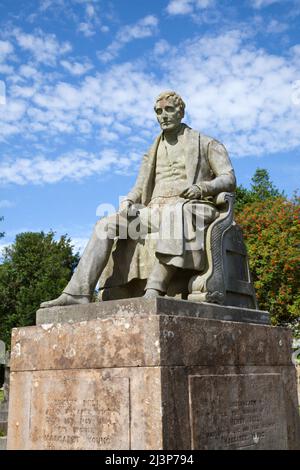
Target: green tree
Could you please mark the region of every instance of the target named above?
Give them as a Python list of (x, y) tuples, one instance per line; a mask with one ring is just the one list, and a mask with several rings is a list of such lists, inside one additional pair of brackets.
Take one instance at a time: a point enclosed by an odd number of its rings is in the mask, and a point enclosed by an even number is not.
[(274, 198), (279, 197), (283, 195), (274, 185), (270, 179), (269, 172), (265, 169), (256, 168), (257, 169), (252, 179), (251, 190), (255, 201), (263, 201), (269, 198)]
[(236, 187), (235, 198), (235, 213), (238, 213), (243, 210), (244, 207), (254, 202), (254, 198), (252, 192), (241, 185), (240, 185)]
[(235, 209), (237, 213), (245, 207), (245, 206), (254, 202), (264, 201), (270, 198), (275, 198), (280, 196), (284, 197), (284, 193), (278, 190), (270, 179), (269, 172), (265, 169), (257, 168), (255, 173), (251, 180), (251, 185), (250, 189), (246, 189), (241, 185), (237, 187), (236, 194), (236, 202)]
[(267, 310), (271, 313), (272, 324), (282, 325), (287, 323), (293, 325), (299, 324), (300, 298), (300, 198), (296, 196), (291, 200), (278, 193), (271, 183), (266, 187), (264, 183), (268, 181), (263, 174), (263, 185), (258, 179), (254, 189), (259, 197), (255, 200), (238, 211), (236, 215), (236, 220), (242, 228), (248, 251), (250, 266), (260, 309)]
[(35, 323), (35, 314), (41, 302), (58, 296), (70, 278), (79, 260), (78, 254), (73, 254), (73, 248), (70, 240), (66, 235), (61, 237), (57, 242), (54, 238), (54, 234), (51, 230), (48, 234), (43, 232), (37, 233), (29, 232), (18, 234), (14, 243), (4, 250), (4, 257), (3, 262), (0, 266), (0, 338), (9, 346), (10, 340), (11, 328), (18, 326), (27, 326)]

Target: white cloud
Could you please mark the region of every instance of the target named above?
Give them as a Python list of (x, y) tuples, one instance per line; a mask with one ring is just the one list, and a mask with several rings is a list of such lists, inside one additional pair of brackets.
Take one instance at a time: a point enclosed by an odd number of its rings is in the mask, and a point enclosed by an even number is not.
[(108, 26), (103, 23), (107, 20), (112, 21), (109, 12), (110, 6), (103, 8), (101, 0), (40, 0), (40, 4), (35, 13), (30, 15), (27, 20), (31, 22), (37, 21), (41, 16), (49, 18), (50, 12), (56, 18), (66, 18), (69, 23), (73, 22), (75, 24), (77, 32), (81, 33), (88, 38), (93, 36), (98, 32), (107, 32)]
[(104, 25), (100, 27), (100, 31), (103, 33), (107, 33), (111, 30), (110, 29), (107, 25)]
[[(274, 17), (269, 18), (261, 12), (258, 14), (256, 13), (253, 17), (251, 22), (251, 26), (245, 25), (250, 34), (251, 30), (253, 35), (257, 34), (261, 34), (265, 36), (267, 34), (278, 34), (282, 33), (286, 31), (287, 33), (291, 26), (288, 22), (282, 21), (282, 18), (278, 19)], [(280, 39), (279, 37), (280, 42), (278, 46), (278, 51), (281, 43), (281, 47), (284, 41), (286, 47), (287, 43), (288, 45), (287, 39), (287, 35), (281, 35)]]
[(12, 244), (10, 243), (0, 243), (0, 259), (1, 261), (4, 256), (4, 253), (5, 249), (9, 247)]
[(191, 13), (193, 10), (192, 0), (171, 0), (167, 7), (167, 12), (172, 15), (176, 15), (187, 14)]
[(119, 137), (117, 133), (115, 132), (113, 132), (108, 129), (104, 127), (100, 131), (100, 136), (101, 140), (102, 140), (106, 143), (108, 142), (117, 141)]
[(281, 33), (289, 29), (289, 25), (287, 23), (281, 22), (275, 19), (272, 19), (265, 27), (265, 32), (273, 34), (271, 33), (277, 34)]
[(131, 160), (120, 156), (117, 152), (110, 149), (105, 149), (100, 155), (90, 154), (85, 151), (77, 150), (69, 154), (65, 154), (53, 161), (42, 156), (38, 156), (33, 158), (18, 158), (0, 163), (0, 183), (11, 183), (23, 185), (30, 183), (34, 184), (49, 183), (56, 183), (63, 180), (73, 180), (77, 181), (93, 175), (100, 174), (113, 168), (117, 171), (122, 171), (128, 167)]
[(39, 9), (42, 11), (47, 11), (49, 8), (54, 7), (60, 6), (64, 6), (64, 0), (40, 0), (40, 1)]
[[(5, 106), (1, 106), (0, 109), (0, 121), (2, 124), (9, 123), (15, 123), (19, 121), (19, 120), (23, 118), (26, 111), (26, 104), (25, 102), (21, 100), (7, 99), (6, 102)], [(1, 132), (2, 128), (0, 131), (0, 136)]]
[(0, 81), (0, 105), (5, 105), (6, 103), (6, 88), (5, 81), (4, 83), (1, 79)]
[(83, 75), (85, 74), (93, 68), (93, 66), (90, 62), (86, 60), (82, 62), (75, 62), (77, 61), (72, 62), (67, 60), (63, 60), (59, 63), (71, 74), (77, 76)]
[(15, 203), (11, 201), (7, 200), (0, 200), (0, 208), (11, 208), (15, 206)]
[(71, 237), (71, 245), (73, 245), (73, 252), (75, 253), (79, 252), (79, 253), (81, 256), (89, 240), (89, 238), (87, 237)]
[(89, 22), (80, 22), (78, 26), (77, 31), (81, 33), (86, 37), (90, 37), (96, 34), (96, 32), (94, 26), (94, 25)]
[(108, 62), (112, 60), (117, 57), (121, 49), (128, 43), (134, 40), (139, 39), (150, 37), (156, 33), (158, 24), (158, 19), (153, 15), (149, 15), (139, 20), (139, 21), (134, 24), (125, 26), (120, 29), (116, 36), (116, 39), (109, 45), (105, 51), (99, 51), (97, 55), (102, 62)]
[[(123, 135), (127, 135), (137, 125), (139, 129), (154, 126), (152, 106), (153, 93), (159, 93), (160, 85), (146, 73), (139, 71), (131, 64), (116, 66), (104, 73), (86, 77), (77, 85), (72, 85), (66, 82), (59, 82), (52, 86), (47, 85), (36, 89), (27, 109), (26, 118), (22, 121), (15, 121), (19, 127), (19, 132), (24, 132), (24, 127), (34, 133), (33, 126), (40, 126), (36, 131), (43, 130), (43, 126), (47, 126), (47, 134), (68, 133), (86, 134), (93, 131), (102, 138), (107, 138), (111, 141)], [(23, 87), (16, 86), (12, 91), (17, 95), (33, 92), (30, 88)], [(1, 125), (0, 130), (0, 140), (1, 134), (5, 137), (5, 132), (12, 132), (12, 129), (4, 129)], [(137, 96), (142, 100), (137, 107)], [(5, 121), (4, 109), (2, 116)]]
[(73, 46), (68, 42), (64, 42), (60, 43), (56, 38), (55, 34), (50, 34), (44, 33), (41, 29), (36, 30), (34, 34), (29, 34), (24, 32), (18, 28), (14, 28), (14, 30), (10, 33), (15, 39), (20, 48), (32, 54), (35, 60), (42, 63), (53, 66), (56, 65), (57, 59), (61, 56), (71, 51)]
[(99, 4), (98, 4), (92, 0), (80, 1), (77, 0), (77, 3), (82, 3), (84, 6), (84, 20), (79, 22), (77, 29), (77, 31), (81, 33), (86, 37), (90, 37), (95, 35), (97, 31), (106, 32), (108, 29), (108, 27), (102, 24), (101, 16), (99, 10)]
[(26, 64), (22, 64), (19, 70), (19, 74), (25, 77), (26, 78), (32, 78), (37, 76), (38, 72), (36, 68), (31, 65)]
[[(295, 147), (300, 144), (298, 129), (299, 109), (291, 104), (292, 84), (297, 74), (299, 59), (296, 46), (291, 52), (291, 58), (278, 57), (246, 45), (247, 43), (239, 32), (235, 31), (213, 38), (203, 38), (180, 45), (181, 56), (176, 48), (169, 49), (170, 60), (163, 65), (164, 78), (160, 81), (146, 73), (137, 71), (134, 65), (127, 64), (113, 67), (106, 73), (88, 77), (77, 87), (63, 82), (58, 84), (47, 93), (38, 93), (34, 98), (37, 108), (31, 109), (29, 113), (34, 121), (47, 124), (49, 132), (75, 132), (79, 125), (84, 126), (88, 122), (99, 128), (99, 138), (106, 142), (116, 141), (122, 134), (120, 124), (132, 129), (138, 129), (139, 134), (147, 128), (154, 132), (154, 120), (152, 110), (152, 102), (155, 95), (163, 88), (172, 87), (181, 91), (188, 104), (188, 115), (194, 126), (224, 138), (233, 154), (240, 156), (273, 152)], [(135, 131), (131, 130), (130, 141), (136, 141)], [(87, 125), (86, 133), (91, 129)]]
[(266, 7), (275, 3), (282, 2), (282, 0), (250, 0), (251, 3), (254, 8), (258, 8), (257, 9)]
[(14, 69), (13, 67), (6, 64), (1, 64), (0, 62), (0, 74), (5, 75), (12, 75), (14, 73)]
[(96, 15), (95, 6), (90, 3), (89, 2), (86, 6), (86, 13), (87, 17), (92, 18)]
[(156, 26), (158, 25), (158, 19), (153, 15), (148, 15), (140, 20), (136, 23), (132, 25), (128, 25), (124, 27), (119, 31), (117, 35), (117, 39), (122, 43), (126, 43), (131, 41), (135, 39), (139, 39), (147, 37), (152, 36), (156, 30)]
[(169, 79), (170, 86), (181, 91), (188, 104), (188, 114), (194, 127), (201, 129), (224, 140), (234, 156), (256, 155), (277, 152), (294, 148), (300, 145), (300, 138), (298, 127), (300, 108), (292, 105), (292, 84), (299, 71), (299, 59), (294, 54), (286, 58), (269, 54), (261, 49), (255, 49), (253, 45), (247, 45), (247, 40), (239, 31), (232, 31), (214, 38), (206, 37), (188, 42), (181, 49), (181, 57), (176, 50), (170, 55), (168, 63), (164, 64), (165, 72)]
[(215, 0), (196, 0), (196, 6), (200, 8), (206, 8), (212, 6), (215, 2)]
[(14, 49), (12, 45), (9, 41), (6, 41), (0, 40), (0, 63), (1, 63), (5, 60), (7, 55), (12, 53)]
[(33, 97), (33, 96), (36, 92), (36, 88), (32, 86), (25, 86), (14, 85), (11, 89), (15, 97), (20, 98), (28, 99)]
[(167, 12), (171, 15), (183, 15), (192, 13), (197, 9), (202, 9), (206, 8), (211, 7), (215, 4), (215, 0), (171, 0), (167, 6)]
[[(113, 172), (125, 172), (134, 167), (138, 159), (134, 155), (142, 155), (159, 129), (153, 113), (153, 99), (164, 89), (174, 89), (181, 93), (187, 104), (187, 123), (197, 129), (220, 139), (234, 156), (264, 155), (282, 151), (291, 151), (300, 145), (299, 122), (300, 108), (292, 97), (296, 94), (292, 84), (300, 78), (300, 44), (286, 51), (286, 56), (271, 54), (253, 44), (241, 31), (232, 31), (216, 36), (204, 36), (172, 46), (165, 41), (156, 42), (150, 60), (141, 67), (140, 61), (110, 66), (103, 72), (91, 72), (83, 77), (79, 75), (69, 83), (57, 76), (43, 73), (31, 62), (22, 65), (9, 88), (9, 94), (6, 106), (0, 106), (0, 141), (9, 143), (10, 136), (19, 135), (9, 153), (20, 157), (10, 159), (1, 157), (0, 178), (2, 182), (13, 182), (17, 184), (54, 182), (69, 178), (76, 180), (109, 170)], [(60, 143), (73, 146), (75, 150), (72, 154), (59, 149)], [(121, 159), (116, 152), (110, 153), (108, 161), (106, 147), (115, 147), (125, 157)], [(54, 147), (62, 156), (55, 159), (48, 157)], [(92, 145), (93, 153), (76, 150)], [(162, 61), (161, 57), (167, 51), (168, 61)], [(73, 60), (66, 58), (68, 65), (75, 64)], [(41, 156), (31, 157), (35, 153)], [(43, 142), (44, 148), (38, 147)]]
[(170, 47), (169, 43), (166, 40), (162, 39), (157, 42), (154, 47), (154, 54), (158, 56), (163, 55), (169, 51)]

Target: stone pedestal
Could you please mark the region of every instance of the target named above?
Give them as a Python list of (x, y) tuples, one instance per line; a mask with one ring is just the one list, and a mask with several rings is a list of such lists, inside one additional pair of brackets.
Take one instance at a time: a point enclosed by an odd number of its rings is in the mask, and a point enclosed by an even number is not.
[(297, 449), (300, 437), (295, 368), (291, 362), (291, 337), (288, 330), (267, 325), (267, 313), (166, 299), (129, 299), (82, 306), (58, 308), (39, 311), (37, 317), (38, 326), (15, 329), (12, 335), (11, 378), (8, 435), (8, 449), (163, 449), (172, 450), (195, 449)]

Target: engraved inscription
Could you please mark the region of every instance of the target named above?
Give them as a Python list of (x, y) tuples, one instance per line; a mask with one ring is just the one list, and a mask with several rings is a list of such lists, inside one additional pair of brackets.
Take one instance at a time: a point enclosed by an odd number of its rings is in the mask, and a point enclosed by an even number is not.
[(129, 449), (129, 380), (125, 378), (109, 378), (104, 380), (99, 371), (68, 371), (63, 373), (57, 371), (49, 375), (45, 372), (36, 373), (32, 385), (31, 401), (33, 405), (30, 426), (30, 435), (33, 449)]
[(202, 375), (189, 377), (190, 409), (190, 415), (192, 430), (192, 449), (198, 449), (287, 449), (287, 434), (286, 420), (281, 379), (279, 374), (233, 374), (231, 375)]

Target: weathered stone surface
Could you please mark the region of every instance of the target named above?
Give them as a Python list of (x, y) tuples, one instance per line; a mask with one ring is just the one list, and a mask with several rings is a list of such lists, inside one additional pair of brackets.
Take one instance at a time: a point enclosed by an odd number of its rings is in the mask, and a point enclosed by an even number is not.
[(12, 373), (12, 387), (8, 449), (125, 449), (162, 448), (162, 430), (161, 385), (159, 368), (119, 368), (121, 369), (46, 371)]
[[(207, 365), (222, 364), (232, 365), (285, 364), (290, 363), (290, 352), (291, 336), (288, 330), (269, 326), (204, 319), (190, 316), (186, 317), (178, 315), (158, 315), (155, 309), (153, 315), (141, 313), (142, 305), (150, 306), (151, 302), (139, 299), (137, 314), (134, 313), (134, 304), (130, 305), (132, 310), (124, 309), (124, 314), (107, 315), (97, 320), (84, 321), (77, 323), (63, 323), (45, 324), (35, 327), (14, 329), (12, 335), (12, 349), (11, 366), (13, 371), (22, 370), (59, 369), (150, 366)], [(186, 302), (172, 301), (179, 304), (179, 311)], [(98, 306), (94, 304), (94, 310), (98, 312)], [(106, 309), (110, 312), (110, 304)], [(101, 311), (105, 311), (104, 304)]]
[[(13, 390), (11, 399), (14, 405), (10, 412), (9, 449), (112, 449), (117, 438), (117, 449), (202, 449), (203, 441), (196, 440), (195, 431), (198, 425), (204, 434), (212, 427), (220, 433), (220, 442), (214, 443), (211, 439), (205, 447), (212, 448), (240, 448), (244, 432), (241, 421), (245, 421), (244, 427), (248, 427), (247, 434), (255, 438), (252, 448), (274, 449), (299, 448), (299, 420), (296, 412), (295, 389), (293, 385), (292, 367), (246, 367), (238, 368), (227, 367), (183, 367), (167, 368), (163, 367), (106, 369), (98, 371), (57, 371), (21, 372), (13, 373)], [(214, 377), (220, 377), (220, 381), (213, 393), (219, 400), (219, 407), (225, 406), (220, 417), (220, 408), (214, 406), (211, 410), (209, 426), (201, 424), (201, 414), (208, 410), (208, 406), (204, 409), (197, 398), (197, 389), (193, 383), (195, 377), (206, 377), (212, 388), (214, 384)], [(67, 387), (74, 385), (74, 377), (76, 385), (79, 379), (83, 391), (86, 381), (92, 383), (97, 377), (97, 383), (108, 381), (104, 386), (113, 393), (97, 409), (102, 385), (98, 385), (97, 399), (89, 399), (94, 390), (89, 390), (87, 400), (84, 404), (82, 395), (75, 397), (74, 390), (67, 396)], [(224, 441), (224, 428), (232, 418), (234, 410), (241, 423), (236, 422), (231, 432), (235, 432), (236, 442), (229, 444)], [(229, 394), (239, 397), (239, 404), (225, 405), (224, 386), (227, 377), (231, 377), (233, 381), (226, 387)], [(129, 423), (122, 403), (115, 402), (119, 387), (129, 383), (121, 400), (128, 404), (131, 418)], [(248, 409), (241, 403), (247, 401), (255, 389), (255, 407)], [(258, 421), (258, 412), (264, 406), (275, 411), (272, 422), (268, 413), (261, 414)], [(252, 391), (242, 385), (250, 375), (253, 382)], [(61, 393), (58, 404), (53, 407), (53, 402), (59, 389)], [(278, 376), (279, 395), (274, 392)], [(54, 387), (54, 395), (52, 382), (59, 383), (58, 388)], [(270, 389), (270, 377), (275, 379)], [(279, 388), (283, 388), (284, 402)], [(260, 438), (256, 443), (255, 433)], [(35, 409), (34, 413), (30, 413), (31, 408)], [(269, 386), (267, 395), (265, 386)]]
[(231, 307), (186, 301), (161, 297), (148, 299), (142, 297), (122, 300), (114, 300), (84, 305), (76, 305), (64, 307), (57, 307), (38, 309), (36, 317), (36, 323), (39, 324), (77, 322), (117, 315), (125, 316), (134, 314), (142, 316), (146, 315), (161, 314), (180, 316), (187, 316), (220, 320), (262, 324), (270, 324), (269, 313), (264, 311), (235, 307)]
[(299, 447), (300, 435), (295, 368), (291, 362), (291, 332), (282, 328), (177, 315), (141, 314), (125, 311), (124, 315), (119, 314), (77, 323), (47, 324), (13, 330), (11, 368), (11, 383), (8, 438), (8, 449), (199, 449), (210, 448), (293, 449)]
[[(236, 367), (215, 365), (207, 367), (168, 367), (162, 369), (162, 400), (164, 412), (163, 417), (164, 429), (168, 429), (164, 434), (164, 449), (189, 449), (193, 447), (192, 416), (199, 416), (199, 402), (195, 402), (192, 407), (190, 380), (194, 377), (220, 377), (220, 381), (228, 376), (237, 379), (232, 381), (230, 390), (231, 394), (238, 394), (241, 402), (244, 396), (246, 402), (248, 394), (248, 388), (239, 388), (240, 377), (252, 376), (254, 384), (253, 389), (257, 387), (255, 399), (262, 402), (272, 397), (272, 393), (265, 396), (263, 387), (259, 386), (259, 381), (263, 375), (267, 377), (271, 375), (280, 376), (281, 387), (283, 387), (285, 418), (280, 425), (287, 434), (288, 449), (298, 449), (300, 445), (300, 427), (296, 393), (294, 369), (290, 366), (249, 366)], [(212, 408), (210, 423), (221, 431), (218, 408)], [(263, 428), (270, 424), (267, 416), (262, 416), (256, 432), (263, 432)], [(273, 408), (281, 405), (279, 401), (281, 395), (280, 390), (272, 403)], [(230, 408), (227, 404), (222, 412), (230, 419)], [(218, 398), (221, 403), (223, 393), (223, 384), (218, 389)], [(240, 405), (237, 411), (247, 420), (247, 413), (243, 413), (243, 409)], [(267, 449), (269, 444), (265, 441), (256, 444), (264, 445)], [(206, 427), (201, 425), (202, 432), (206, 433)], [(223, 441), (222, 447), (227, 448)], [(193, 448), (198, 448), (195, 443)]]
[(225, 450), (230, 449), (287, 449), (287, 429), (283, 388), (280, 374), (238, 374), (216, 375), (189, 375), (190, 410), (191, 422), (191, 440), (193, 449)]
[[(120, 377), (102, 377), (100, 371), (59, 371), (54, 374), (47, 371), (42, 371), (33, 374), (31, 396), (30, 437), (33, 449), (64, 449), (66, 446), (71, 449), (91, 449), (98, 447), (105, 449), (128, 449), (130, 445), (129, 438), (130, 413), (129, 400), (129, 379)], [(42, 430), (40, 424), (41, 416), (44, 424)]]

